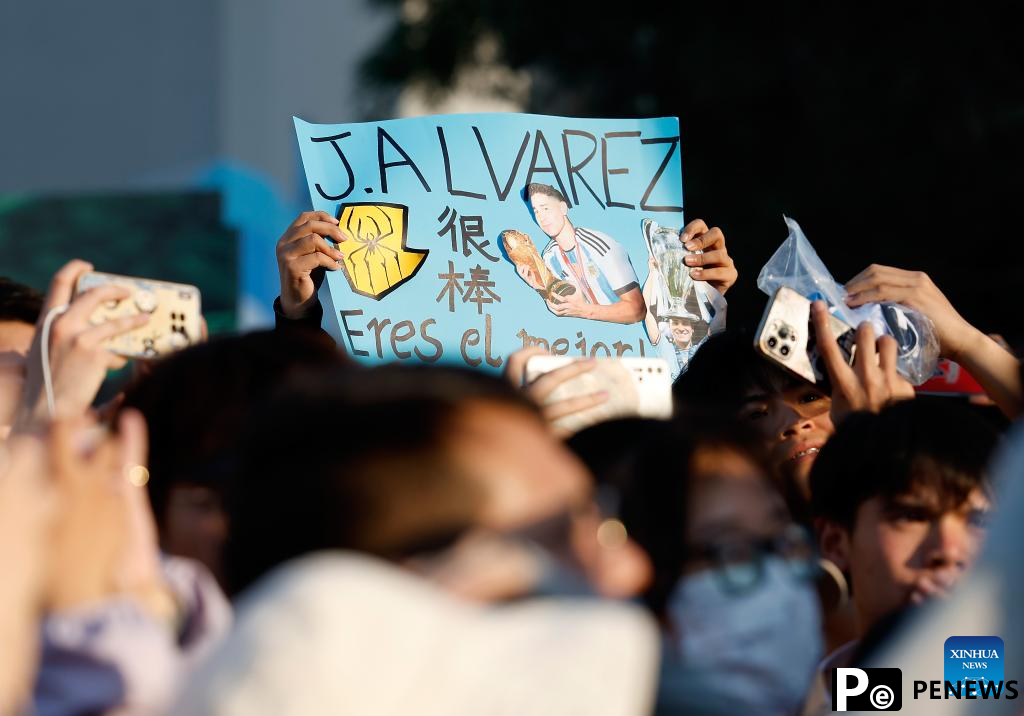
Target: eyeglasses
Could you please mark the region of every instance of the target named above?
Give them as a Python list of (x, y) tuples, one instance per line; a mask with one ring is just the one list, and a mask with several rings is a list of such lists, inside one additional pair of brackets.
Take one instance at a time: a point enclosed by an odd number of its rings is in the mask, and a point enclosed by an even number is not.
[(771, 538), (743, 540), (732, 540), (693, 546), (687, 550), (687, 562), (708, 561), (723, 591), (730, 594), (740, 594), (752, 590), (763, 581), (765, 569), (765, 559), (769, 557), (779, 557), (796, 579), (809, 579), (814, 575), (817, 555), (812, 539), (805, 529), (795, 524), (790, 524), (783, 532)]

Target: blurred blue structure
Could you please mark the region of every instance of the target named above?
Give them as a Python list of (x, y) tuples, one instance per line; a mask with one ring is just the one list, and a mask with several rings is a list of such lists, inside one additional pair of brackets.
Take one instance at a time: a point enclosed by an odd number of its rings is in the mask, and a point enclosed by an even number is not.
[(239, 325), (244, 328), (267, 324), (272, 318), (270, 304), (278, 289), (273, 244), (293, 215), (309, 206), (290, 117), (297, 114), (318, 122), (362, 120), (367, 103), (360, 98), (356, 73), (360, 59), (382, 36), (392, 18), (363, 0), (180, 0), (174, 3), (141, 3), (133, 0), (81, 3), (70, 0), (46, 0), (34, 3), (0, 4), (0, 83), (4, 88), (4, 107), (0, 127), (0, 194), (73, 195), (109, 192), (215, 189), (221, 192), (225, 223), (239, 231)]

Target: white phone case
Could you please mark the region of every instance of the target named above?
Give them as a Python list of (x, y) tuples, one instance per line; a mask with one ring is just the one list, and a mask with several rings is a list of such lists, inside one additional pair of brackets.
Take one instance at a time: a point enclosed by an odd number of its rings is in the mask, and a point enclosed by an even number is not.
[[(825, 378), (825, 368), (820, 363), (811, 328), (810, 317), (811, 301), (792, 289), (781, 287), (765, 310), (756, 334), (755, 348), (771, 361), (814, 384)], [(850, 363), (853, 357), (853, 328), (830, 314), (830, 325), (833, 335)]]
[[(558, 386), (546, 399), (547, 404), (605, 391), (609, 394), (608, 400), (600, 405), (558, 419), (553, 423), (558, 428), (573, 433), (600, 422), (623, 417), (636, 417), (667, 419), (671, 417), (673, 409), (671, 388), (672, 384), (670, 368), (664, 360), (655, 358), (597, 358), (592, 370), (575, 377)], [(529, 384), (544, 374), (583, 359), (566, 356), (535, 356), (527, 362), (525, 373), (526, 380)]]
[(75, 290), (76, 296), (90, 289), (110, 284), (124, 286), (132, 292), (130, 297), (115, 304), (99, 306), (89, 319), (95, 326), (106, 321), (141, 313), (150, 313), (150, 321), (144, 326), (105, 340), (105, 345), (110, 351), (126, 357), (155, 358), (195, 344), (202, 340), (201, 298), (199, 289), (191, 285), (91, 271), (79, 279)]

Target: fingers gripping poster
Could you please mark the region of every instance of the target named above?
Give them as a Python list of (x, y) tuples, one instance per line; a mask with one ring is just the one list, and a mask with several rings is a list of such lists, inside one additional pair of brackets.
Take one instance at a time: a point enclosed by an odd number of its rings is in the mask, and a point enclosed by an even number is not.
[(355, 124), (317, 125), (295, 118), (295, 127), (313, 207), (335, 216), (348, 239), (337, 246), (345, 257), (339, 270), (328, 272), (320, 294), (325, 311), (325, 328), (354, 359), (371, 363), (397, 361), (442, 362), (498, 370), (512, 351), (536, 345), (556, 354), (583, 357), (662, 357), (678, 375), (711, 331), (721, 330), (725, 301), (707, 284), (692, 280), (683, 261), (686, 252), (678, 235), (684, 223), (678, 119), (670, 118), (632, 120), (576, 119), (516, 114), (483, 114), (428, 117)]

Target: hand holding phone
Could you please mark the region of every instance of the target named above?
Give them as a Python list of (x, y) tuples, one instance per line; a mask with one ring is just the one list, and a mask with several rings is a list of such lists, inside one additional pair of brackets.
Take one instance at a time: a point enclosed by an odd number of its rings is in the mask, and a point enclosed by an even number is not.
[(853, 361), (854, 347), (854, 333), (853, 328), (826, 312), (826, 318), (819, 323), (811, 322), (811, 301), (792, 289), (781, 287), (766, 308), (757, 331), (755, 347), (766, 358), (787, 370), (812, 383), (822, 383), (828, 376), (817, 342), (816, 334), (829, 335), (839, 352), (839, 359), (848, 364)]
[(195, 344), (202, 340), (201, 296), (196, 286), (97, 272), (89, 272), (79, 278), (75, 290), (76, 297), (93, 288), (110, 285), (125, 288), (126, 298), (101, 304), (90, 316), (89, 321), (96, 326), (112, 321), (138, 315), (148, 315), (149, 319), (144, 325), (134, 330), (113, 336), (105, 340), (104, 348), (118, 355), (131, 358), (155, 358)]
[(109, 370), (123, 367), (127, 360), (105, 348), (109, 339), (145, 326), (150, 316), (138, 313), (105, 322), (93, 322), (90, 317), (104, 305), (116, 305), (131, 295), (126, 287), (108, 283), (82, 293), (72, 300), (78, 280), (93, 269), (90, 263), (73, 259), (55, 274), (45, 301), (41, 319), (27, 361), (27, 370), (16, 425), (23, 429), (53, 417), (77, 417), (88, 410)]
[[(836, 341), (818, 339), (817, 346), (832, 386), (831, 394), (832, 400), (831, 410), (833, 422), (837, 424), (849, 413), (860, 411), (877, 412), (893, 402), (915, 398), (914, 387), (897, 372), (898, 344), (892, 336), (882, 336), (876, 340), (872, 326), (866, 322), (860, 325), (856, 331), (854, 352), (856, 357), (851, 367)], [(812, 321), (820, 336), (827, 329), (830, 316), (824, 301), (815, 301), (811, 308)]]
[(812, 383), (825, 384), (831, 394), (833, 422), (837, 422), (850, 412), (865, 410), (876, 412), (893, 401), (915, 397), (913, 388), (897, 371), (897, 343), (890, 335), (876, 340), (871, 324), (863, 323), (855, 330), (832, 315), (823, 301), (812, 302), (795, 291), (782, 286), (765, 310), (757, 335), (755, 346), (760, 353), (776, 364)]
[(672, 415), (671, 373), (667, 364), (661, 359), (635, 358), (579, 359), (566, 356), (537, 355), (528, 360), (525, 371), (527, 389), (542, 406), (546, 416), (559, 434), (568, 435), (603, 421), (631, 416), (667, 419)]

